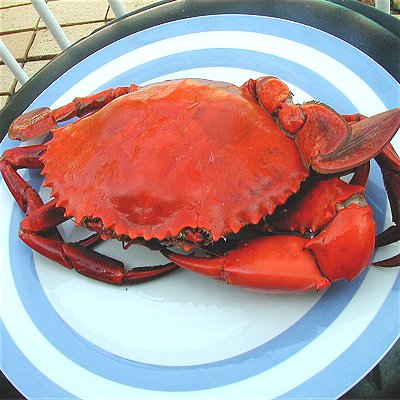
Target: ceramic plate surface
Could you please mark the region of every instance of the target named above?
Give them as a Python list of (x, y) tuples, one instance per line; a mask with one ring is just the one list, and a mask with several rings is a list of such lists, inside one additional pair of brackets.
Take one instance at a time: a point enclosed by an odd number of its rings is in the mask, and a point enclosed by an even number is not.
[[(0, 228), (2, 369), (22, 393), (30, 398), (131, 399), (176, 399), (332, 398), (340, 396), (364, 376), (383, 356), (398, 337), (400, 331), (399, 314), (400, 286), (399, 269), (370, 268), (351, 283), (339, 282), (323, 292), (294, 295), (264, 295), (251, 293), (184, 271), (177, 271), (155, 281), (135, 286), (115, 287), (93, 281), (61, 267), (33, 252), (20, 241), (17, 234), (22, 214), (1, 180), (0, 193), (3, 216)], [(369, 115), (399, 106), (399, 85), (387, 72), (365, 54), (343, 41), (322, 31), (286, 20), (268, 17), (230, 14), (196, 17), (163, 24), (125, 37), (85, 58), (55, 81), (30, 105), (29, 109), (43, 106), (58, 107), (73, 99), (112, 86), (141, 84), (179, 77), (196, 77), (223, 80), (237, 84), (264, 75), (278, 76), (289, 84), (298, 102), (314, 99), (329, 104), (342, 113), (360, 112)], [(368, 186), (368, 198), (373, 207), (379, 231), (392, 222), (379, 171), (374, 163)], [(131, 266), (166, 262), (160, 254), (133, 246), (124, 252), (120, 244), (108, 242), (99, 247), (102, 252), (116, 256)], [(66, 240), (74, 241), (85, 236), (85, 231), (65, 222), (60, 229)], [(46, 199), (49, 193), (41, 187), (41, 179), (37, 171), (24, 171), (23, 175)], [(1, 152), (16, 144), (5, 138), (1, 145)], [(386, 257), (393, 248), (378, 251), (376, 258)], [(399, 137), (393, 143), (399, 149)]]

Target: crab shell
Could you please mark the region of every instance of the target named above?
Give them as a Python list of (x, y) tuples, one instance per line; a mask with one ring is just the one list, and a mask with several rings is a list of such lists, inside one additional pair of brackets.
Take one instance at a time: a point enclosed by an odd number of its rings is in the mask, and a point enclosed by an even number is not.
[(302, 181), (309, 175), (294, 141), (283, 132), (268, 113), (246, 92), (232, 84), (193, 79), (168, 81), (146, 86), (116, 99), (100, 110), (71, 124), (53, 131), (53, 138), (46, 144), (47, 150), (41, 159), (44, 165), (45, 186), (50, 187), (59, 207), (65, 208), (65, 216), (73, 217), (78, 225), (90, 220), (100, 221), (103, 231), (113, 232), (113, 236), (162, 240), (168, 237), (176, 237), (187, 228), (205, 230), (214, 241), (232, 232), (236, 233), (245, 225), (258, 223), (263, 216), (270, 214), (292, 194), (298, 191)]

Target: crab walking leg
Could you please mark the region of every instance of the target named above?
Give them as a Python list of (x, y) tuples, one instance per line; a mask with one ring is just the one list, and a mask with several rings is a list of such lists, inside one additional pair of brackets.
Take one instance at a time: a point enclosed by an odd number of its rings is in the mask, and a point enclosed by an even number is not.
[(120, 87), (109, 89), (84, 97), (77, 97), (72, 102), (53, 110), (46, 107), (35, 109), (23, 114), (14, 120), (10, 127), (8, 134), (11, 139), (15, 139), (23, 141), (42, 136), (57, 128), (57, 123), (68, 120), (74, 117), (81, 117), (96, 111), (100, 109), (116, 98), (133, 91), (137, 90), (139, 86), (133, 84), (128, 87)]
[(44, 145), (35, 145), (33, 146), (20, 147), (7, 150), (4, 152), (0, 159), (0, 170), (9, 189), (22, 211), (27, 213), (43, 204), (42, 200), (38, 194), (16, 171), (22, 168), (36, 168), (40, 169), (44, 166), (39, 160), (40, 156), (46, 151)]
[(132, 268), (131, 270), (125, 271), (123, 263), (89, 248), (97, 242), (97, 235), (93, 235), (93, 240), (91, 239), (76, 243), (66, 243), (62, 240), (58, 240), (47, 238), (43, 236), (43, 231), (57, 225), (65, 220), (62, 209), (57, 207), (54, 200), (36, 209), (21, 221), (19, 236), (26, 244), (39, 253), (70, 269), (74, 269), (78, 272), (91, 278), (105, 282), (119, 285), (129, 282), (136, 282), (148, 280), (158, 277), (177, 268), (177, 266), (171, 263), (164, 265)]
[[(20, 208), (25, 213), (29, 215), (31, 212), (43, 206), (43, 201), (39, 195), (17, 172), (18, 169), (25, 168), (36, 168), (41, 169), (43, 166), (40, 160), (41, 155), (45, 153), (45, 147), (42, 145), (35, 145), (33, 146), (20, 147), (11, 149), (5, 151), (0, 159), (0, 170), (5, 182)], [(43, 234), (47, 237), (57, 240), (61, 240), (61, 236), (56, 227), (51, 228), (53, 229), (49, 229)]]
[(84, 239), (83, 239), (76, 243), (82, 247), (92, 247), (102, 242), (102, 239), (99, 233), (95, 233)]
[(104, 282), (119, 285), (126, 283), (136, 283), (145, 281), (159, 277), (178, 268), (175, 264), (171, 263), (157, 266), (139, 267), (126, 271), (122, 262), (75, 243), (65, 243), (42, 237), (39, 233), (25, 231), (21, 228), (20, 235), (21, 239), (30, 247), (39, 253), (70, 269), (74, 269), (79, 273), (88, 277)]
[[(388, 195), (391, 209), (393, 225), (383, 232), (377, 237), (377, 246), (382, 246), (393, 243), (400, 240), (400, 159), (393, 147), (389, 145), (375, 158), (381, 168), (384, 182)], [(400, 265), (400, 253), (391, 258), (373, 263), (376, 265), (386, 267)]]
[(126, 272), (123, 263), (115, 259), (74, 243), (64, 243), (42, 237), (38, 234), (21, 230), (20, 235), (21, 239), (29, 246), (36, 251), (45, 256), (70, 269), (74, 269), (81, 274), (94, 279), (108, 283), (119, 285), (130, 282), (135, 283), (150, 280), (165, 274), (177, 268), (177, 266), (172, 263), (164, 265), (134, 268)]

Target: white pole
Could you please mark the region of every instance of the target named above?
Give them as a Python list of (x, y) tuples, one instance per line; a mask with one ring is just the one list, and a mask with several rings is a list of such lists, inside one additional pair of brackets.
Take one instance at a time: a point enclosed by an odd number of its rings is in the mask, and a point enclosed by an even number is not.
[(31, 0), (31, 2), (51, 33), (58, 44), (62, 50), (64, 50), (69, 47), (71, 43), (62, 29), (60, 25), (55, 17), (44, 0)]
[(0, 39), (0, 58), (3, 60), (5, 64), (11, 71), (20, 83), (23, 84), (29, 80), (29, 77), (5, 45)]
[(124, 4), (123, 4), (122, 0), (108, 0), (108, 2), (112, 10), (116, 17), (120, 17), (126, 14), (127, 12), (127, 11)]
[(390, 14), (390, 0), (376, 0), (375, 3), (375, 7), (385, 12)]

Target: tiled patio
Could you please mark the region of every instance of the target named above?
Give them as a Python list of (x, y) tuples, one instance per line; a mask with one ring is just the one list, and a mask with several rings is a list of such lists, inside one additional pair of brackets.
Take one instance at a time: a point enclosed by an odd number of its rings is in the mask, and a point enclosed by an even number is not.
[[(32, 5), (29, 0), (0, 0), (0, 38), (20, 64), (28, 75), (32, 76), (53, 58), (62, 51)], [(47, 0), (49, 7), (57, 19), (71, 43), (75, 42), (88, 35), (97, 28), (115, 18), (114, 14), (106, 0)], [(0, 109), (5, 105), (10, 96), (18, 90), (21, 85), (0, 59)], [(131, 11), (156, 2), (155, 0), (124, 0), (127, 11)]]

